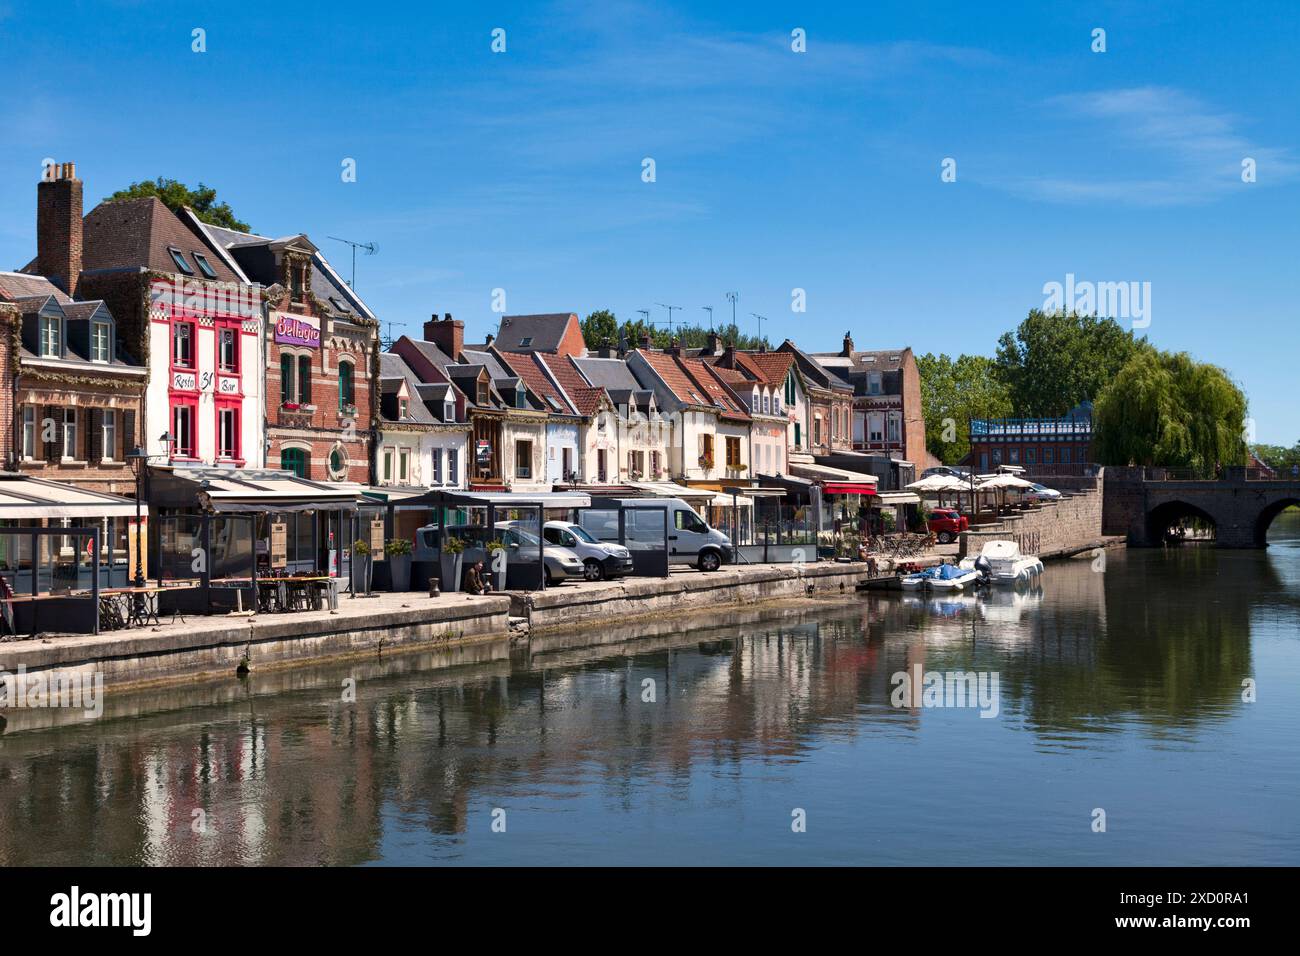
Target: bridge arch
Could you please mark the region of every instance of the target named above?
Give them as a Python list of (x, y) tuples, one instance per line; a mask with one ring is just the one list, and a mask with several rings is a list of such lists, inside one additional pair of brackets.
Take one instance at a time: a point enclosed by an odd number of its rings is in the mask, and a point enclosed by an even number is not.
[(1255, 546), (1261, 548), (1267, 547), (1267, 538), (1269, 529), (1276, 517), (1289, 507), (1300, 505), (1300, 497), (1286, 497), (1270, 503), (1263, 508), (1258, 515), (1255, 522), (1254, 532)]
[(1181, 524), (1200, 524), (1209, 528), (1213, 537), (1217, 538), (1218, 521), (1214, 516), (1202, 508), (1188, 501), (1176, 499), (1163, 502), (1151, 509), (1146, 516), (1146, 529), (1147, 540), (1154, 545), (1162, 544), (1167, 531)]

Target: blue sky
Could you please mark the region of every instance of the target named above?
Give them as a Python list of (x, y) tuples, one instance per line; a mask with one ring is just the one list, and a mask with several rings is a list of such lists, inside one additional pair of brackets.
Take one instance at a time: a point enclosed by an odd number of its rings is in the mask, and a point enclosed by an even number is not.
[[(0, 267), (19, 267), (34, 253), (34, 189), (43, 157), (76, 162), (91, 204), (130, 181), (160, 175), (213, 185), (259, 233), (309, 233), (347, 276), (350, 255), (327, 235), (379, 243), (379, 255), (358, 260), (357, 288), (395, 332), (414, 330), (434, 310), (465, 319), (470, 340), (496, 328), (491, 290), (502, 287), (510, 313), (611, 308), (622, 318), (672, 303), (689, 322), (730, 316), (725, 291), (739, 290), (738, 319), (814, 350), (835, 349), (848, 329), (859, 346), (992, 353), (996, 337), (1044, 301), (1043, 284), (1064, 279), (1151, 282), (1149, 338), (1225, 366), (1248, 392), (1258, 440), (1289, 444), (1300, 438), (1294, 399), (1300, 348), (1297, 300), (1300, 166), (1300, 9), (1293, 3), (744, 3), (423, 4), (412, 10), (356, 3), (0, 3), (0, 113), (9, 144), (0, 154)], [(1243, 158), (1256, 159), (1257, 182), (1241, 182)], [(191, 52), (193, 29), (206, 30), (207, 53)], [(491, 52), (492, 29), (506, 30), (506, 53)], [(792, 29), (806, 30), (807, 52), (791, 51)], [(792, 289), (806, 290), (807, 312), (791, 311)], [(1106, 53), (1092, 53), (1092, 30), (1106, 29)], [(356, 159), (357, 182), (341, 181), (343, 159)], [(941, 182), (941, 161), (956, 160), (957, 181)], [(654, 158), (656, 182), (641, 181), (644, 158)]]

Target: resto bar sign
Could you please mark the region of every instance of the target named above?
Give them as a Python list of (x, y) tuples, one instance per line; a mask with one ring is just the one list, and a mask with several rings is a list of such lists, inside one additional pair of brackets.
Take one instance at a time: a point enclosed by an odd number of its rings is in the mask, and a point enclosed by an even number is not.
[(320, 332), (317, 320), (312, 318), (278, 312), (274, 336), (275, 343), (318, 348), (320, 344)]

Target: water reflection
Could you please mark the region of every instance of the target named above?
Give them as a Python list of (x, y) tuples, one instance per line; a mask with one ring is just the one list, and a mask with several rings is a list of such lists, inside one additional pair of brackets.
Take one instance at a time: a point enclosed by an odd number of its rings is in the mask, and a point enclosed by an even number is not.
[[(1050, 567), (1041, 592), (928, 598), (875, 594), (818, 609), (745, 611), (708, 626), (661, 620), (652, 633), (611, 631), (595, 648), (573, 635), (538, 639), (526, 655), (499, 644), (254, 676), (251, 680), (113, 697), (97, 725), (41, 728), (14, 719), (0, 743), (0, 864), (355, 864), (371, 862), (611, 862), (751, 862), (910, 862), (942, 862), (928, 852), (955, 840), (972, 862), (1030, 861), (1036, 852), (1061, 852), (1070, 861), (1172, 861), (1179, 839), (1154, 815), (1144, 841), (1074, 844), (1062, 807), (1096, 798), (1058, 790), (1057, 777), (1185, 801), (1201, 785), (1205, 805), (1186, 810), (1227, 826), (1215, 787), (1248, 764), (1254, 786), (1284, 792), (1297, 781), (1295, 757), (1275, 758), (1298, 710), (1296, 686), (1276, 687), (1272, 722), (1245, 736), (1241, 682), (1270, 654), (1278, 667), (1294, 667), (1296, 608), (1300, 550), (1288, 544), (1264, 554), (1191, 549), (1110, 554), (1102, 572), (1090, 558)], [(975, 712), (891, 707), (892, 675), (919, 665), (925, 670), (997, 672), (1002, 686), (1000, 719), (983, 721)], [(789, 844), (789, 807), (814, 804), (819, 827), (803, 843)], [(508, 808), (511, 836), (493, 839), (487, 820), (494, 807)], [(1151, 769), (1154, 750), (1182, 761), (1166, 779)], [(1269, 850), (1296, 862), (1293, 825)], [(1274, 813), (1273, 796), (1254, 802), (1255, 812)], [(356, 680), (356, 702), (342, 698), (348, 678)]]

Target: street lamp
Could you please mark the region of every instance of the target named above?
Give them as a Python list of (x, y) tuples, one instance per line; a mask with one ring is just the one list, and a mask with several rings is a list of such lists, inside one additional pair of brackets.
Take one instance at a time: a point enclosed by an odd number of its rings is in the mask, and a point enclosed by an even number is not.
[(172, 458), (172, 447), (174, 443), (174, 439), (169, 431), (165, 431), (158, 439), (163, 445), (170, 465)]
[[(133, 586), (138, 589), (143, 589), (146, 585), (143, 566), (143, 553), (145, 545), (142, 535), (142, 481), (149, 456), (145, 450), (138, 445), (124, 456), (136, 477), (136, 487), (135, 562)], [(134, 614), (138, 619), (142, 617), (144, 606), (144, 600), (142, 591), (138, 591), (134, 596)]]

